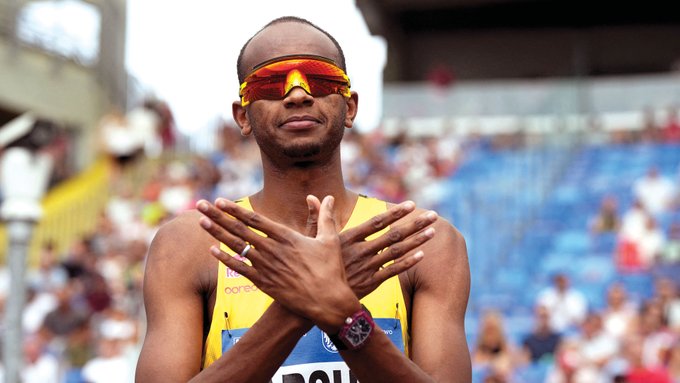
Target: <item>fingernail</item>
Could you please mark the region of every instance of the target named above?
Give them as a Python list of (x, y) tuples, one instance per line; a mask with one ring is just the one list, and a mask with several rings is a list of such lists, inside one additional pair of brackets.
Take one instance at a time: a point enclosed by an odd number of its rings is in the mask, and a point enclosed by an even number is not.
[(209, 204), (204, 200), (200, 200), (196, 205), (198, 210), (202, 212), (204, 212), (208, 211), (209, 207)]
[(212, 222), (206, 217), (201, 217), (199, 221), (200, 226), (205, 229), (208, 229), (212, 226)]
[(407, 209), (411, 209), (415, 208), (415, 203), (412, 201), (408, 201), (404, 202), (404, 207)]
[(211, 254), (215, 255), (219, 255), (221, 254), (221, 250), (216, 246), (211, 246), (210, 249)]
[(334, 198), (335, 197), (331, 196), (329, 198), (328, 207), (332, 209), (334, 205)]
[(225, 200), (221, 199), (218, 199), (216, 202), (216, 206), (221, 209), (227, 208), (226, 207), (227, 205)]
[(435, 231), (434, 228), (430, 228), (432, 227), (428, 228), (424, 231), (425, 236), (430, 237), (430, 238), (434, 236)]
[(423, 258), (424, 256), (424, 252), (420, 250), (419, 250), (412, 256), (417, 260), (419, 260)]
[(432, 211), (430, 211), (426, 213), (426, 217), (430, 220), (435, 220), (437, 217), (438, 216), (436, 212)]

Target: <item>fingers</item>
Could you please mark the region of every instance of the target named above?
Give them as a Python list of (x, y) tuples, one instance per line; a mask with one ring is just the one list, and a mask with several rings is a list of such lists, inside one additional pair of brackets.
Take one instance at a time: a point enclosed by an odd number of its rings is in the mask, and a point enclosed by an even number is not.
[[(211, 254), (216, 258), (227, 266), (227, 267), (244, 276), (255, 283), (258, 279), (258, 274), (256, 269), (222, 251), (218, 246), (212, 246), (210, 249)], [(249, 251), (249, 255), (256, 250), (252, 249)]]
[(265, 246), (266, 238), (257, 234), (241, 222), (226, 214), (204, 200), (197, 202), (197, 209), (202, 212), (205, 216), (200, 218), (199, 223), (204, 230), (205, 230), (221, 243), (223, 243), (238, 254), (243, 250), (248, 242), (256, 246)]
[[(406, 249), (402, 255), (430, 239), (434, 234), (434, 228), (430, 234), (425, 234), (427, 230), (415, 236), (412, 236), (428, 226), (432, 224), (437, 220), (438, 216), (434, 211), (427, 211), (415, 219), (408, 223), (397, 227), (392, 227), (390, 231), (373, 240), (366, 242), (365, 246), (367, 246), (366, 251), (373, 254), (381, 250), (398, 243)], [(424, 233), (425, 237), (421, 237)], [(416, 243), (412, 243), (415, 239)]]
[(334, 205), (334, 196), (326, 196), (321, 203), (319, 214), (319, 219), (317, 231), (317, 238), (321, 236), (326, 236), (333, 235), (337, 234), (335, 222)]
[(230, 230), (233, 234), (240, 236), (248, 241), (252, 243), (251, 238), (254, 236), (261, 237), (246, 227), (249, 226), (262, 232), (269, 237), (279, 240), (284, 238), (289, 229), (255, 212), (248, 210), (229, 200), (222, 198), (218, 198), (215, 202), (215, 207), (223, 212), (235, 217), (236, 221), (240, 221), (240, 225), (231, 225), (224, 229), (232, 228), (239, 231), (235, 232)]
[(401, 262), (401, 260), (406, 254), (420, 246), (434, 237), (435, 233), (434, 228), (428, 228), (422, 232), (408, 238), (385, 249), (377, 254), (368, 262), (370, 266), (377, 268), (393, 260), (397, 262)]
[(342, 243), (352, 243), (362, 241), (369, 236), (376, 233), (410, 213), (415, 209), (415, 204), (411, 201), (406, 201), (402, 203), (394, 206), (385, 212), (375, 216), (369, 220), (351, 229), (347, 230), (341, 234), (341, 239)]
[(379, 284), (390, 278), (403, 272), (409, 269), (422, 260), (425, 254), (421, 251), (417, 251), (416, 253), (403, 259), (393, 263), (379, 270), (374, 274), (374, 278), (377, 282)]
[(308, 208), (308, 217), (306, 227), (306, 235), (309, 237), (315, 237), (317, 233), (318, 220), (319, 216), (320, 206), (321, 203), (317, 197), (312, 195), (308, 195), (306, 199), (307, 204)]

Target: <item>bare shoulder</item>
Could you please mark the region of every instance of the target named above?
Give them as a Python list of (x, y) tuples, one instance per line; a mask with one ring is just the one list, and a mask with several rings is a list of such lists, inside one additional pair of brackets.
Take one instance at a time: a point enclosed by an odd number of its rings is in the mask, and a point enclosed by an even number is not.
[[(470, 288), (470, 273), (466, 243), (464, 237), (456, 227), (444, 218), (440, 216), (432, 226), (435, 230), (435, 236), (419, 248), (426, 254), (423, 259), (411, 269), (407, 271), (408, 275), (407, 280), (411, 289), (416, 295), (424, 293), (433, 293), (446, 299), (457, 314), (463, 316), (467, 306)], [(418, 208), (404, 219), (411, 221), (416, 219), (428, 210)]]
[[(443, 263), (448, 265), (457, 264), (458, 266), (467, 265), (467, 253), (465, 239), (458, 229), (447, 220), (440, 216), (432, 226), (435, 230), (435, 237), (420, 248), (426, 253), (426, 258), (433, 258), (429, 263)], [(416, 208), (416, 210), (403, 218), (406, 223), (412, 222), (429, 210), (420, 208)], [(388, 203), (388, 208), (395, 205), (391, 203)]]
[(216, 242), (209, 234), (202, 230), (198, 222), (201, 214), (195, 210), (191, 210), (182, 213), (160, 227), (151, 244), (147, 261), (147, 276), (150, 271), (157, 271), (167, 276), (176, 275), (182, 276), (182, 280), (187, 280), (200, 284), (209, 283), (211, 272), (216, 271), (215, 266), (218, 262), (209, 253), (210, 246)]
[[(422, 249), (425, 254), (424, 259), (416, 266), (415, 270), (416, 282), (424, 277), (431, 278), (440, 278), (449, 279), (452, 277), (465, 277), (469, 283), (469, 272), (468, 257), (465, 240), (463, 236), (457, 228), (448, 221), (442, 217), (438, 217), (437, 221), (433, 225), (435, 232), (434, 237), (428, 242), (424, 244)], [(425, 212), (423, 209), (417, 209), (414, 215), (417, 216)]]

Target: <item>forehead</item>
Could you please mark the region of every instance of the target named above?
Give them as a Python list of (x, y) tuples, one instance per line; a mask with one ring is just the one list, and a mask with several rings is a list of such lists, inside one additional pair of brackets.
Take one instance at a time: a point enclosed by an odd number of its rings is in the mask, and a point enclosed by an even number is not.
[(254, 36), (244, 51), (243, 61), (246, 71), (250, 71), (254, 66), (268, 60), (286, 55), (303, 54), (319, 55), (333, 60), (337, 63), (339, 60), (337, 49), (329, 37), (322, 32), (309, 25), (295, 22), (285, 22), (270, 26)]

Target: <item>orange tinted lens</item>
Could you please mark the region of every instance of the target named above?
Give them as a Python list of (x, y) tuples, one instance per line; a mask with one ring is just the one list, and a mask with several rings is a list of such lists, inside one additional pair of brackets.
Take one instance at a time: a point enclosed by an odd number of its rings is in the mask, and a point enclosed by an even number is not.
[[(329, 62), (317, 59), (301, 58), (295, 58), (269, 64), (257, 69), (247, 76), (241, 88), (242, 105), (246, 106), (250, 102), (263, 99), (273, 100), (285, 98), (286, 90), (298, 85), (287, 83), (288, 74), (294, 70), (299, 71), (308, 80), (309, 92), (312, 96), (319, 97), (337, 93), (349, 97), (350, 93), (349, 89), (350, 85), (349, 80), (342, 69)], [(299, 78), (297, 75), (292, 77)]]
[(316, 77), (312, 76), (308, 76), (308, 80), (312, 96), (319, 97), (332, 94), (340, 94), (346, 97), (350, 97), (350, 88), (349, 84), (346, 80), (335, 77), (326, 77), (320, 76)]

